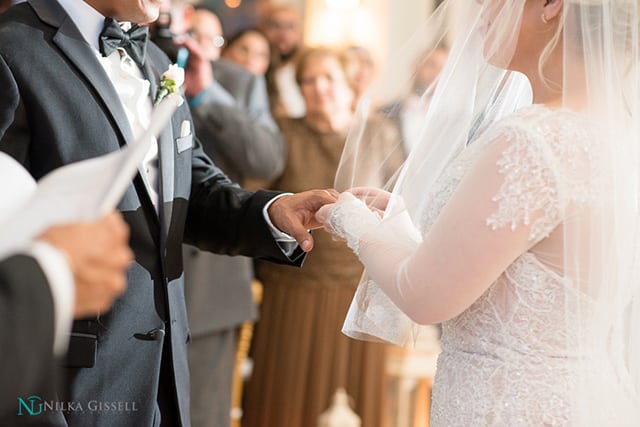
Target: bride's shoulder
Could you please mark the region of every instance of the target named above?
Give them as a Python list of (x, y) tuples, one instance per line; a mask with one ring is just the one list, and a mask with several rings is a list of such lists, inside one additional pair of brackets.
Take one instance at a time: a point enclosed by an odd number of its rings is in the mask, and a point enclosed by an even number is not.
[(565, 108), (557, 109), (552, 109), (542, 105), (534, 104), (519, 109), (495, 123), (483, 136), (486, 144), (498, 146), (500, 151), (508, 149), (530, 152), (537, 152), (561, 161), (570, 158), (575, 158), (590, 152), (594, 144), (592, 126), (583, 114)]
[(516, 134), (520, 137), (528, 140), (537, 139), (551, 142), (555, 144), (588, 143), (590, 124), (583, 114), (564, 108), (554, 109), (538, 104), (534, 104), (519, 109), (496, 123), (494, 129), (495, 133)]
[(590, 133), (582, 115), (565, 109), (553, 110), (542, 106), (532, 105), (521, 109), (496, 123), (491, 132), (486, 135), (486, 147), (479, 156), (479, 163), (495, 169), (502, 177), (500, 189), (494, 199), (499, 202), (498, 211), (487, 222), (495, 228), (507, 224), (526, 224), (536, 207), (543, 207), (544, 214), (532, 225), (530, 239), (535, 242), (548, 235), (557, 225), (564, 207), (570, 202), (587, 203), (592, 199), (591, 181), (594, 175), (593, 168)]

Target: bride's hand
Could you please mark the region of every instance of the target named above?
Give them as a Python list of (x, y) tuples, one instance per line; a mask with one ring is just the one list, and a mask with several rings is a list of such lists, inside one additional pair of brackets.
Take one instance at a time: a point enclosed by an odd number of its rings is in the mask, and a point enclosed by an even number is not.
[(325, 230), (331, 234), (336, 240), (341, 239), (346, 239), (349, 246), (353, 249), (357, 247), (357, 243), (361, 235), (366, 231), (377, 225), (380, 221), (380, 217), (365, 205), (363, 201), (355, 197), (353, 193), (347, 191), (340, 194), (336, 202), (325, 205), (318, 210), (316, 214), (316, 220), (323, 224)]
[(361, 200), (373, 211), (382, 216), (388, 205), (392, 195), (391, 193), (381, 189), (373, 187), (354, 187), (345, 191), (349, 192), (357, 198)]
[(317, 211), (315, 215), (315, 219), (320, 223), (321, 223), (325, 231), (329, 233), (334, 241), (345, 241), (345, 239), (338, 236), (336, 232), (333, 228), (328, 220), (330, 216), (332, 211), (336, 208), (336, 203), (330, 203), (323, 206)]

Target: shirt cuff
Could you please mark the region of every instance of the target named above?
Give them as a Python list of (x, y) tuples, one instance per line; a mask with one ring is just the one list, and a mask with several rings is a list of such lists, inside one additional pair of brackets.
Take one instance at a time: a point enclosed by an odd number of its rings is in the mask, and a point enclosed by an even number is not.
[(281, 193), (270, 200), (266, 203), (263, 209), (263, 215), (269, 227), (271, 234), (280, 247), (283, 253), (288, 257), (292, 255), (298, 246), (298, 245), (294, 238), (287, 234), (281, 231), (273, 225), (268, 214), (268, 209), (274, 201), (280, 198), (286, 196), (294, 194), (292, 193)]
[(31, 244), (26, 251), (27, 254), (32, 256), (36, 259), (43, 271), (48, 281), (53, 298), (54, 310), (54, 354), (58, 356), (62, 355), (66, 352), (73, 318), (73, 308), (75, 301), (75, 292), (73, 276), (66, 258), (64, 254), (49, 244), (41, 241), (36, 241)]

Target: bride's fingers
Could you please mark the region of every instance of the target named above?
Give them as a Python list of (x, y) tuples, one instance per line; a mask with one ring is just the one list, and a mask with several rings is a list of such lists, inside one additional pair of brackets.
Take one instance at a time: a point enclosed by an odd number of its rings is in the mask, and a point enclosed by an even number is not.
[(378, 217), (382, 218), (384, 216), (385, 210), (383, 209), (379, 209), (373, 206), (368, 206), (371, 211), (375, 213)]
[(383, 211), (387, 208), (391, 195), (391, 193), (372, 187), (355, 187), (347, 191), (352, 194), (359, 199), (361, 199), (365, 204), (371, 208), (375, 208)]
[(323, 224), (323, 229), (331, 235), (333, 241), (344, 241), (346, 240), (336, 235), (335, 230), (332, 228), (330, 223), (326, 222), (331, 211), (335, 207), (335, 203), (329, 204), (322, 207), (316, 212), (316, 220)]
[(332, 208), (335, 207), (335, 203), (331, 203), (325, 205), (318, 209), (318, 210), (315, 215), (316, 220), (322, 224), (325, 224), (325, 228), (326, 230), (326, 226), (325, 222), (327, 219), (329, 215)]
[(326, 192), (331, 196), (337, 199), (339, 197), (340, 193), (336, 190), (333, 188), (328, 188), (324, 190)]

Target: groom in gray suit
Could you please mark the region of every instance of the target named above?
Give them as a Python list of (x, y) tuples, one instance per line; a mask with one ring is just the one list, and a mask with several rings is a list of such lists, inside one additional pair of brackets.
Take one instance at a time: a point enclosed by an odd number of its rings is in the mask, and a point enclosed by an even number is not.
[[(74, 323), (66, 364), (69, 395), (62, 397), (53, 410), (42, 412), (40, 425), (159, 426), (189, 426), (189, 380), (185, 345), (190, 339), (184, 301), (181, 245), (184, 240), (202, 249), (223, 253), (262, 257), (276, 262), (301, 264), (303, 251), (310, 250), (314, 242), (307, 229), (319, 226), (312, 217), (320, 205), (335, 200), (328, 192), (314, 191), (281, 197), (268, 191), (248, 192), (231, 183), (203, 152), (193, 134), (189, 109), (183, 104), (153, 146), (118, 207), (130, 228), (130, 244), (136, 260), (128, 272), (128, 289), (110, 311)], [(31, 0), (13, 7), (0, 16), (0, 87), (4, 88), (0, 103), (0, 149), (14, 156), (37, 178), (62, 165), (111, 152), (133, 140), (147, 125), (162, 73), (170, 63), (154, 44), (146, 44), (146, 28), (128, 24), (149, 22), (157, 19), (160, 0)], [(282, 230), (300, 242), (300, 247), (287, 252), (277, 241), (292, 242)]]

